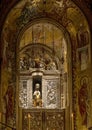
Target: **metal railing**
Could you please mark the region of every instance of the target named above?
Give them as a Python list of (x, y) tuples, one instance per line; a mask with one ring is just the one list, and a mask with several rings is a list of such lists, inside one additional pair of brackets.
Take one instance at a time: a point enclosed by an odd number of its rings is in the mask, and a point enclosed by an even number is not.
[(3, 130), (7, 128), (11, 128), (11, 130), (16, 130), (16, 128), (13, 128), (13, 127), (6, 124), (2, 122), (0, 122), (1, 125), (5, 127), (2, 128), (5, 128), (1, 130)]

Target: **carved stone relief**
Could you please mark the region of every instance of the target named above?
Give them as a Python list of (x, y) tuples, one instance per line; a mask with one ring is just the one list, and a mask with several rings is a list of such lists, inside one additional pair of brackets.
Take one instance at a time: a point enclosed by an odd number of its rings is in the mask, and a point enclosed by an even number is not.
[[(32, 89), (34, 89), (32, 84), (33, 80), (32, 82), (32, 77), (31, 77), (27, 79), (27, 77), (26, 76), (22, 76), (21, 78), (20, 76), (20, 82), (19, 95), (19, 99), (20, 103), (19, 106), (23, 108), (50, 108), (48, 109), (60, 108), (60, 77), (52, 76), (48, 76), (48, 78), (44, 77), (46, 76), (43, 77), (41, 83), (42, 81), (42, 89), (38, 88), (38, 86), (35, 87), (37, 88), (34, 90)], [(38, 83), (35, 84), (39, 85), (38, 84)]]
[(23, 108), (30, 108), (32, 104), (32, 89), (31, 85), (32, 87), (32, 82), (31, 77), (26, 77), (28, 76), (23, 77), (23, 75), (20, 79), (20, 82), (19, 87), (20, 85), (19, 90), (19, 106)]
[(45, 113), (46, 119), (46, 130), (64, 130), (65, 125), (64, 127), (65, 124), (64, 121), (64, 112), (53, 112), (55, 113), (51, 112), (47, 112)]
[(42, 112), (38, 111), (40, 112), (36, 111), (33, 111), (29, 112), (24, 111), (26, 112), (23, 112), (23, 119), (22, 117), (23, 121), (23, 126), (22, 130), (42, 130)]
[(46, 95), (46, 108), (59, 108), (60, 106), (59, 101), (60, 97), (59, 88), (60, 83), (59, 85), (59, 80), (54, 78), (52, 79), (48, 78), (50, 79), (46, 79), (46, 90), (47, 88)]
[(34, 110), (30, 110), (30, 111), (25, 109), (24, 111), (23, 109), (23, 115), (22, 119), (23, 121), (23, 125), (22, 130), (64, 130), (65, 126), (65, 121), (64, 123), (65, 116), (65, 112), (63, 111), (52, 111), (48, 110), (50, 111), (46, 110), (47, 111), (41, 110), (42, 111)]

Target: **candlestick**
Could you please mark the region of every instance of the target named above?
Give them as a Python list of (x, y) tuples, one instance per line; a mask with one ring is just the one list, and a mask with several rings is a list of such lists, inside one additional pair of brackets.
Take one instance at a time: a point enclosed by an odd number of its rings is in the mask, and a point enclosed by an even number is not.
[(71, 116), (72, 120), (71, 118), (72, 126), (72, 130), (74, 130), (74, 116), (72, 112)]
[(0, 121), (1, 123), (1, 118), (2, 114), (0, 111)]
[(28, 130), (30, 130), (30, 121), (31, 117), (30, 113), (28, 113)]

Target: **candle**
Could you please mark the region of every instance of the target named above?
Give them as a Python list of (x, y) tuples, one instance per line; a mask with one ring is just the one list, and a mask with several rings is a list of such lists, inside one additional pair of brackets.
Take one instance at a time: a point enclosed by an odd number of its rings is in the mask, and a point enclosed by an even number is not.
[(1, 115), (2, 113), (0, 111), (0, 123), (1, 121)]
[(28, 130), (30, 130), (30, 121), (31, 117), (30, 113), (28, 113)]
[(74, 119), (73, 121), (74, 117), (73, 112), (71, 115), (72, 121), (71, 119), (72, 130), (74, 130)]

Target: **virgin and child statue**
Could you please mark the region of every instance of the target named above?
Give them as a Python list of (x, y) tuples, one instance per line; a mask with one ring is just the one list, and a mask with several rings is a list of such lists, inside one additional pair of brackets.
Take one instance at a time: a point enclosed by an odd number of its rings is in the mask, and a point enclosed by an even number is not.
[(39, 83), (36, 83), (35, 85), (35, 89), (33, 93), (33, 106), (36, 107), (42, 107), (42, 98), (40, 90), (40, 86), (41, 87)]

